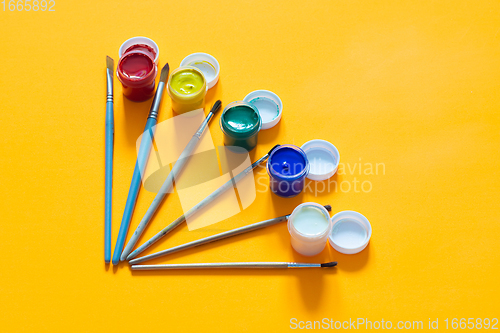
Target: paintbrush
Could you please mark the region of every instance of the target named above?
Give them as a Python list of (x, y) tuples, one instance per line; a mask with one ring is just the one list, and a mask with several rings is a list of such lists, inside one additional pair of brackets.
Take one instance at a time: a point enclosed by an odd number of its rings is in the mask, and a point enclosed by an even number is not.
[(144, 170), (149, 156), (157, 120), (159, 109), (169, 72), (168, 62), (161, 71), (160, 79), (150, 110), (142, 137), (131, 183), (126, 203), (118, 236), (113, 255), (112, 262), (115, 266), (119, 263), (125, 240), (127, 234), (140, 187), (141, 183), (141, 176)]
[(150, 246), (182, 223), (188, 218), (206, 206), (247, 175), (261, 163), (266, 160), (274, 149), (280, 146), (276, 145), (265, 155), (244, 170), (221, 186), (200, 202), (194, 206), (185, 213), (146, 242), (130, 254), (127, 258), (127, 260), (131, 260)]
[(121, 260), (124, 261), (130, 253), (137, 242), (139, 238), (150, 221), (161, 203), (167, 194), (173, 188), (173, 181), (177, 178), (198, 144), (204, 131), (215, 114), (221, 108), (221, 101), (217, 100), (203, 122), (188, 143), (180, 155), (177, 161), (170, 172), (143, 218), (139, 224), (136, 230), (127, 244), (121, 256)]
[[(204, 238), (187, 243), (177, 246), (132, 260), (129, 263), (132, 265), (138, 264), (143, 262), (149, 260), (184, 250), (202, 245), (224, 239), (256, 230), (271, 226), (276, 224), (287, 220), (291, 214), (290, 214), (259, 222), (238, 228)], [(329, 211), (331, 211), (331, 206), (326, 204), (325, 208)]]
[(308, 263), (286, 262), (230, 262), (228, 263), (203, 263), (181, 264), (146, 265), (135, 265), (131, 266), (132, 270), (170, 270), (174, 269), (178, 270), (201, 269), (276, 269), (299, 268), (328, 268), (337, 266), (337, 262), (319, 263)]
[(113, 59), (108, 56), (107, 55), (106, 60), (107, 67), (106, 71), (107, 87), (106, 107), (105, 126), (105, 210), (104, 255), (105, 263), (109, 263), (111, 258), (111, 233), (112, 211), (112, 190), (113, 168), (114, 122), (113, 97), (113, 77), (114, 63)]

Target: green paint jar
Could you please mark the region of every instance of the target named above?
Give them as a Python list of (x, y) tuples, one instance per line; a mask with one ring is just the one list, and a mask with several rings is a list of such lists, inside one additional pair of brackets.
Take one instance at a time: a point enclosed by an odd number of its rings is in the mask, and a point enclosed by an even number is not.
[(234, 146), (241, 147), (250, 152), (257, 144), (258, 134), (262, 125), (262, 120), (256, 107), (248, 103), (241, 101), (237, 101), (229, 104), (225, 107), (220, 119), (220, 126), (224, 134), (224, 144), (227, 146)]

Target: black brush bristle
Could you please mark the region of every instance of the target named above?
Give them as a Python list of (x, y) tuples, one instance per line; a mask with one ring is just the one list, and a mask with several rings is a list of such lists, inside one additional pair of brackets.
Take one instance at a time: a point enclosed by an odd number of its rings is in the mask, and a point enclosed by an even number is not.
[(321, 267), (325, 267), (325, 268), (329, 267), (333, 267), (337, 266), (337, 262), (336, 261), (334, 262), (323, 263), (322, 262)]
[(277, 145), (275, 145), (270, 151), (269, 149), (268, 155), (270, 155), (274, 150), (280, 146), (278, 143)]
[(210, 111), (211, 112), (215, 115), (219, 110), (220, 109), (222, 104), (220, 100), (217, 100), (212, 107)]
[(327, 211), (331, 212), (332, 207), (330, 206), (332, 205), (325, 205), (324, 207)]
[(169, 64), (167, 63), (162, 69), (161, 71), (160, 82), (164, 82), (164, 84), (167, 80), (169, 75)]

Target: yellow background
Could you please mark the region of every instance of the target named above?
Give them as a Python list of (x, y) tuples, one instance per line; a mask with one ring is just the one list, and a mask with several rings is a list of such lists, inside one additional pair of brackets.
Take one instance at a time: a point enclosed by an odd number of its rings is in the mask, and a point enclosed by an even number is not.
[[(0, 295), (0, 331), (5, 332), (32, 331), (97, 332), (281, 332), (290, 330), (290, 319), (307, 320), (363, 318), (396, 321), (439, 319), (441, 329), (445, 318), (499, 318), (499, 166), (500, 119), (499, 108), (500, 4), (496, 1), (129, 1), (56, 1), (55, 12), (0, 11), (1, 170)], [(255, 203), (239, 214), (214, 226), (190, 232), (184, 225), (150, 249), (148, 253), (217, 233), (223, 230), (290, 213), (299, 202), (312, 201), (332, 205), (333, 211), (356, 210), (368, 217), (374, 230), (369, 247), (358, 255), (341, 255), (328, 246), (315, 258), (302, 257), (292, 250), (285, 224), (163, 258), (156, 263), (238, 261), (339, 261), (335, 270), (162, 272), (131, 273), (126, 263), (114, 269), (103, 263), (105, 64), (106, 54), (118, 60), (118, 48), (125, 39), (139, 35), (151, 37), (160, 46), (160, 66), (168, 62), (173, 70), (191, 52), (206, 52), (215, 56), (221, 64), (220, 83), (208, 94), (207, 105), (220, 98), (225, 105), (259, 88), (277, 92), (284, 104), (283, 118), (277, 127), (261, 133), (254, 158), (262, 155), (276, 143), (302, 144), (313, 138), (330, 140), (340, 151), (342, 164), (385, 163), (385, 175), (344, 174), (335, 177), (336, 182), (370, 181), (373, 187), (369, 193), (339, 190), (314, 197), (310, 192), (293, 199), (281, 199), (269, 193), (258, 193)], [(135, 160), (135, 141), (142, 132), (150, 103), (132, 103), (123, 99), (119, 82), (115, 77), (115, 117), (116, 121), (113, 214), (113, 248), (117, 235)], [(181, 214), (177, 193), (169, 196), (143, 237), (141, 243)], [(141, 190), (131, 226), (134, 230), (155, 195)], [(217, 117), (210, 126), (215, 146), (223, 143)], [(167, 94), (160, 112), (160, 121), (173, 116)]]

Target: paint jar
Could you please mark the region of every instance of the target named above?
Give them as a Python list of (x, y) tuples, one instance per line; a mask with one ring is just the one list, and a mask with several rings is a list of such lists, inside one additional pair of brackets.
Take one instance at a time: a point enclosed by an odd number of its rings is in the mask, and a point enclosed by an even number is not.
[(291, 236), (291, 244), (295, 251), (306, 256), (311, 256), (319, 254), (323, 250), (325, 246), (332, 227), (331, 219), (327, 210), (322, 206), (316, 203), (311, 202), (307, 202), (301, 204), (294, 209), (288, 220), (288, 229)]
[(167, 90), (172, 102), (172, 108), (177, 114), (181, 114), (203, 108), (205, 103), (205, 98), (207, 91), (207, 87), (206, 80), (202, 72), (198, 68), (190, 66), (181, 66), (172, 72), (167, 83)]
[(346, 254), (355, 254), (361, 252), (368, 245), (372, 232), (371, 224), (366, 217), (359, 213), (354, 211), (343, 211), (336, 214), (332, 217), (332, 229), (329, 238), (329, 242), (332, 247), (339, 252)]
[(140, 49), (133, 49), (123, 54), (118, 63), (117, 68), (117, 76), (123, 87), (123, 93), (129, 100), (137, 102), (145, 101), (154, 95), (155, 87), (155, 80), (157, 73), (157, 67), (150, 53)]
[(270, 177), (270, 187), (272, 192), (282, 197), (293, 197), (297, 195), (303, 190), (305, 179), (308, 174), (310, 166), (305, 153), (301, 148), (293, 145), (281, 145), (270, 154), (267, 164), (267, 170)]
[(159, 53), (159, 49), (156, 43), (152, 39), (145, 37), (139, 36), (137, 37), (133, 37), (127, 40), (123, 43), (119, 49), (119, 59), (126, 53), (132, 50), (141, 50), (148, 53), (154, 60), (155, 64), (158, 65)]
[(224, 109), (220, 119), (220, 126), (224, 135), (224, 144), (229, 147), (234, 146), (243, 148), (247, 151), (251, 151), (257, 144), (258, 134), (262, 125), (262, 121), (258, 111), (254, 106), (242, 101), (238, 101), (228, 104)]

